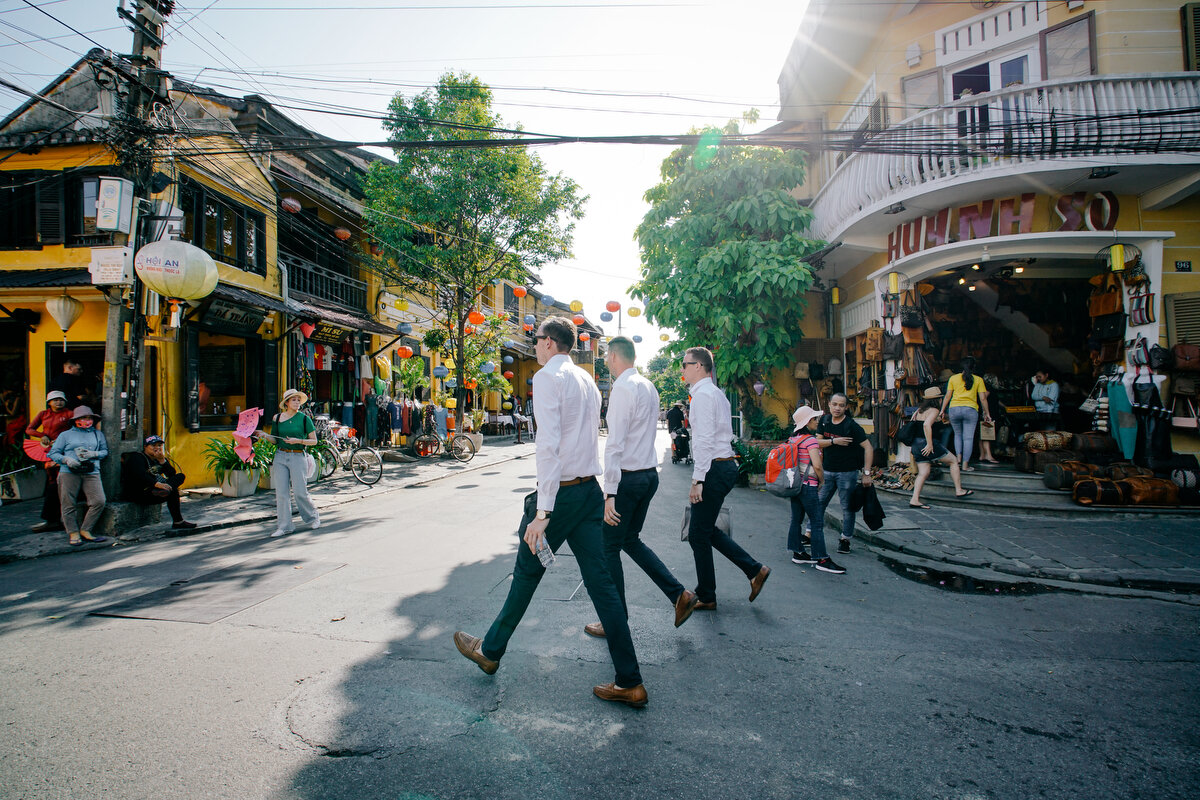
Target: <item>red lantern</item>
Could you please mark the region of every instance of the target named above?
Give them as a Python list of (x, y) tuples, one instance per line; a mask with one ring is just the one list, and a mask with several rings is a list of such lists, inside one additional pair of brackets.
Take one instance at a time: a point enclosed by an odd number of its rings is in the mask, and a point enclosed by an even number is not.
[(281, 202), (281, 207), (286, 211), (290, 213), (296, 213), (300, 211), (302, 207), (300, 202), (293, 198), (288, 197), (283, 199)]
[(608, 301), (606, 304), (606, 309), (610, 312), (614, 313), (620, 311), (621, 307), (620, 303), (616, 301)]
[(464, 327), (464, 333), (468, 335), (473, 335), (476, 331), (475, 327), (469, 325)]
[(374, 255), (378, 256), (382, 254), (383, 250), (382, 246), (377, 243), (372, 243), (370, 246), (370, 252)]
[(396, 349), (396, 355), (401, 359), (406, 359), (410, 358), (415, 354), (412, 348), (408, 346), (401, 346)]
[(575, 325), (578, 326), (584, 324), (585, 320), (584, 315), (580, 314), (575, 314), (572, 319)]
[(513, 288), (513, 293), (515, 297), (520, 298), (524, 298), (527, 294), (527, 288), (519, 286)]
[(580, 341), (585, 343), (589, 341), (591, 337), (588, 333), (584, 332), (579, 335)]
[(503, 373), (503, 377), (508, 380), (512, 380), (514, 377), (514, 373), (511, 371), (506, 371)]
[(467, 381), (466, 381), (464, 385), (467, 390), (473, 390), (477, 388), (477, 381), (472, 379)]
[(484, 323), (486, 319), (485, 315), (480, 310), (472, 310), (468, 315), (468, 321), (473, 325), (479, 325)]
[(306, 339), (311, 337), (311, 336), (315, 331), (315, 325), (308, 323), (300, 323), (299, 328), (302, 333)]
[(522, 325), (524, 332), (532, 332), (534, 329), (534, 325), (526, 323)]
[(341, 241), (345, 241), (351, 238), (351, 232), (348, 228), (340, 227), (334, 230), (335, 237)]

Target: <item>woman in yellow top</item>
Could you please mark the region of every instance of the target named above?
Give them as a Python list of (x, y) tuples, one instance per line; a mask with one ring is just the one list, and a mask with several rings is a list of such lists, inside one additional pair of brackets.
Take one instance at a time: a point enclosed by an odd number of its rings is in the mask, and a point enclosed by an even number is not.
[(954, 434), (955, 450), (964, 471), (973, 471), (969, 464), (972, 453), (975, 433), (980, 420), (980, 412), (985, 423), (992, 423), (987, 401), (988, 393), (982, 378), (973, 374), (974, 359), (966, 358), (961, 363), (961, 372), (951, 376), (948, 383), (946, 396), (943, 400), (941, 411), (948, 414), (949, 421)]

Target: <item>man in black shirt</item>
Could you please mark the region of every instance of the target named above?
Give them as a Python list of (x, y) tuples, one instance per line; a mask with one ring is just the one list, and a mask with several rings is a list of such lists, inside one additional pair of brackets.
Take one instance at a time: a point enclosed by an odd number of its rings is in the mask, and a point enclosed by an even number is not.
[(178, 472), (165, 455), (164, 441), (159, 435), (146, 436), (142, 453), (129, 453), (122, 462), (122, 483), (125, 499), (143, 505), (152, 505), (165, 502), (173, 520), (172, 528), (176, 530), (196, 529), (196, 524), (184, 520), (182, 515), (179, 488), (186, 478)]
[(85, 402), (86, 382), (83, 376), (83, 368), (79, 363), (72, 360), (65, 360), (63, 364), (63, 372), (54, 378), (51, 382), (48, 391), (61, 391), (67, 397), (67, 409), (74, 409)]
[(838, 553), (850, 553), (850, 539), (854, 529), (856, 513), (851, 510), (851, 494), (859, 480), (865, 487), (872, 483), (870, 472), (873, 465), (873, 449), (863, 428), (846, 414), (848, 399), (844, 393), (834, 393), (828, 401), (829, 412), (819, 420), (817, 434), (824, 438), (822, 456), (826, 480), (818, 493), (823, 515), (835, 491), (839, 494), (843, 515), (843, 523), (838, 546)]
[(684, 415), (682, 404), (677, 402), (667, 411), (666, 416), (667, 428), (669, 432), (673, 432), (679, 428), (683, 427)]

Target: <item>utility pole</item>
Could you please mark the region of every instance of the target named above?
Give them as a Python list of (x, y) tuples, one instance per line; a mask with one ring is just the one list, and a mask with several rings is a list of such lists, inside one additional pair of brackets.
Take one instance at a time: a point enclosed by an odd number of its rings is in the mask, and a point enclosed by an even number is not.
[[(129, 243), (134, 253), (146, 243), (146, 216), (142, 212), (144, 207), (152, 207), (150, 184), (154, 173), (156, 151), (154, 137), (146, 135), (146, 124), (158, 111), (169, 106), (169, 86), (166, 73), (161, 70), (164, 19), (174, 10), (174, 0), (133, 0), (135, 11), (130, 13), (122, 0), (116, 12), (132, 27), (134, 35), (131, 53), (124, 57), (132, 66), (132, 72), (118, 69), (126, 78), (128, 97), (121, 118), (114, 122), (116, 129), (113, 141), (121, 167), (134, 186), (134, 220)], [(145, 376), (142, 342), (146, 325), (143, 311), (144, 291), (135, 273), (126, 300), (109, 304), (102, 399), (102, 425), (112, 453), (102, 464), (102, 480), (108, 497), (116, 497), (119, 490), (121, 460), (125, 453), (141, 451), (144, 432)]]

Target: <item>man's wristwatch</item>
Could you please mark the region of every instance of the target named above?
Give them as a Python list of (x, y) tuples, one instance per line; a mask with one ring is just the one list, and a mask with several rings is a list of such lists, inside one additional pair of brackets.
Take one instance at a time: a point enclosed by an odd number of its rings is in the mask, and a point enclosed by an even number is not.
[(704, 485), (704, 481), (699, 481), (693, 480), (692, 485), (693, 486), (702, 486)]
[(539, 509), (536, 513), (536, 520), (547, 520), (551, 517), (552, 513), (551, 511), (543, 510)]

